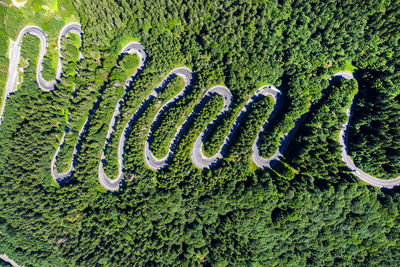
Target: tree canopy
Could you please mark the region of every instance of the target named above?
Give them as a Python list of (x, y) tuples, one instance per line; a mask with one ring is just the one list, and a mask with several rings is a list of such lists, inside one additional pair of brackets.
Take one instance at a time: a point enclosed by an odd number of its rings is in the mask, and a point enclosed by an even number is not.
[[(139, 0), (62, 0), (53, 5), (44, 0), (30, 1), (20, 8), (11, 5), (11, 1), (3, 0), (6, 5), (0, 5), (0, 86), (3, 98), (7, 76), (9, 39), (15, 40), (20, 30), (27, 25), (38, 25), (47, 33), (49, 44), (43, 75), (49, 80), (55, 76), (58, 31), (69, 21), (80, 21), (84, 32), (82, 44), (73, 34), (62, 40), (63, 75), (55, 90), (48, 92), (40, 90), (35, 79), (40, 45), (38, 38), (29, 34), (24, 37), (21, 54), (23, 70), (18, 90), (7, 99), (3, 122), (0, 127), (0, 251), (24, 266), (128, 266), (134, 265), (215, 266), (265, 265), (269, 266), (342, 265), (362, 265), (397, 266), (400, 261), (400, 222), (398, 212), (400, 198), (397, 190), (381, 190), (365, 184), (355, 177), (341, 160), (338, 136), (340, 128), (347, 119), (346, 112), (355, 98), (355, 108), (349, 138), (349, 148), (356, 164), (365, 171), (385, 179), (400, 174), (399, 105), (400, 5), (398, 1), (334, 1), (212, 0), (202, 1), (163, 0), (159, 1)], [(193, 69), (194, 77), (191, 92), (166, 112), (155, 134), (153, 145), (158, 156), (165, 155), (176, 128), (199, 101), (206, 90), (214, 85), (225, 85), (232, 91), (234, 102), (233, 110), (221, 120), (204, 142), (205, 153), (214, 154), (221, 145), (239, 111), (261, 85), (273, 84), (281, 89), (286, 105), (261, 138), (261, 153), (266, 157), (274, 153), (282, 136), (293, 128), (295, 120), (315, 105), (295, 135), (283, 160), (273, 169), (260, 170), (251, 160), (251, 147), (260, 128), (274, 108), (270, 97), (262, 97), (252, 104), (223, 160), (215, 168), (200, 170), (191, 163), (190, 154), (194, 141), (221, 109), (223, 100), (216, 94), (200, 109), (178, 144), (175, 155), (167, 169), (155, 172), (146, 166), (143, 151), (149, 128), (156, 113), (183, 86), (179, 78), (173, 79), (156, 100), (151, 103), (129, 130), (124, 157), (126, 179), (122, 188), (115, 192), (106, 192), (98, 182), (98, 166), (111, 118), (118, 100), (125, 96), (106, 155), (105, 171), (111, 178), (118, 173), (117, 151), (120, 134), (132, 115), (161, 80), (174, 68), (183, 65)], [(50, 164), (68, 122), (70, 129), (57, 164), (60, 170), (68, 169), (79, 132), (90, 113), (90, 120), (83, 136), (73, 179), (64, 185), (55, 184), (51, 176)], [(132, 84), (126, 95), (121, 86), (138, 64), (136, 55), (119, 56), (122, 47), (130, 41), (139, 41), (146, 49), (148, 60), (145, 67)], [(330, 83), (329, 78), (339, 70), (353, 70), (356, 80)]]

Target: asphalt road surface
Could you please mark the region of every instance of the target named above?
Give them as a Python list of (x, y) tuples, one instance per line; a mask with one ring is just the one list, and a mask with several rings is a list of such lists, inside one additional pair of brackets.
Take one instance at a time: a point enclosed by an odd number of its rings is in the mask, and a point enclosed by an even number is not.
[[(82, 35), (81, 24), (73, 22), (66, 25), (61, 29), (58, 40), (59, 56), (56, 75), (56, 79), (53, 81), (46, 81), (43, 79), (41, 74), (43, 69), (42, 61), (46, 51), (41, 51), (39, 61), (37, 72), (37, 81), (40, 88), (45, 91), (50, 91), (54, 89), (54, 85), (60, 80), (62, 74), (61, 51), (61, 42), (63, 37), (67, 37), (70, 32), (78, 34), (82, 42)], [(78, 141), (74, 148), (71, 162), (70, 167), (67, 172), (61, 173), (58, 172), (56, 166), (56, 161), (60, 151), (65, 142), (66, 133), (64, 133), (60, 143), (52, 159), (51, 164), (51, 174), (53, 179), (58, 183), (62, 183), (69, 180), (75, 171), (75, 167), (78, 151), (78, 147), (88, 122), (88, 120), (86, 120), (78, 135)], [(42, 41), (41, 50), (45, 47)], [(69, 126), (67, 124), (67, 129)], [(47, 42), (46, 45), (47, 48)]]
[[(123, 130), (119, 140), (118, 153), (119, 173), (115, 179), (110, 179), (104, 171), (105, 152), (115, 128), (116, 120), (120, 114), (120, 110), (124, 97), (118, 102), (111, 120), (99, 165), (98, 173), (100, 182), (107, 190), (114, 191), (119, 189), (124, 178), (124, 166), (123, 162), (125, 143), (126, 138), (132, 125), (148, 106), (152, 100), (156, 98), (161, 90), (165, 88), (171, 77), (176, 75), (182, 77), (185, 82), (184, 88), (160, 109), (152, 122), (145, 144), (144, 152), (146, 164), (153, 170), (159, 170), (168, 166), (170, 160), (174, 155), (176, 147), (186, 128), (190, 124), (197, 112), (213, 94), (221, 95), (224, 100), (224, 106), (218, 115), (197, 138), (191, 152), (191, 158), (195, 166), (199, 168), (211, 168), (221, 160), (230, 144), (233, 136), (247, 112), (250, 105), (261, 95), (271, 97), (275, 103), (274, 109), (258, 134), (252, 147), (252, 159), (259, 168), (272, 168), (275, 162), (281, 160), (286, 149), (295, 133), (304, 120), (305, 116), (298, 118), (293, 129), (281, 137), (278, 148), (274, 155), (268, 158), (261, 157), (259, 148), (260, 136), (267, 131), (269, 124), (283, 108), (283, 98), (281, 93), (276, 87), (269, 85), (259, 88), (256, 92), (240, 111), (233, 124), (228, 135), (225, 139), (219, 150), (215, 155), (208, 157), (204, 154), (203, 143), (211, 128), (217, 126), (218, 121), (228, 112), (232, 110), (233, 98), (229, 89), (221, 85), (214, 86), (207, 91), (183, 124), (177, 127), (177, 131), (169, 147), (167, 155), (160, 159), (154, 156), (151, 149), (154, 131), (158, 126), (164, 113), (177, 101), (183, 97), (190, 91), (193, 74), (189, 68), (181, 67), (171, 71), (150, 94), (131, 118)], [(56, 79), (52, 81), (45, 80), (42, 75), (43, 67), (43, 61), (48, 46), (46, 34), (38, 26), (29, 26), (20, 31), (16, 41), (10, 41), (9, 56), (10, 60), (7, 84), (0, 116), (1, 125), (6, 101), (10, 94), (16, 91), (19, 83), (18, 78), (19, 74), (22, 70), (19, 67), (22, 39), (25, 34), (32, 34), (39, 37), (41, 44), (36, 76), (39, 87), (44, 91), (52, 91), (62, 75), (61, 52), (58, 61)], [(352, 171), (354, 175), (367, 183), (380, 188), (392, 188), (400, 185), (400, 177), (389, 180), (378, 179), (364, 172), (357, 167), (352, 160), (347, 146), (348, 132), (353, 110), (353, 105), (347, 112), (349, 119), (341, 128), (339, 142), (342, 147), (342, 160)], [(62, 183), (74, 173), (78, 147), (81, 142), (81, 138), (88, 124), (89, 117), (79, 133), (78, 141), (74, 149), (72, 162), (68, 171), (64, 173), (58, 173), (56, 167), (56, 160), (65, 141), (65, 132), (51, 162), (51, 173), (54, 180), (58, 183)], [(140, 43), (130, 42), (122, 49), (121, 54), (137, 54), (140, 59), (138, 68), (125, 83), (126, 92), (136, 77), (144, 69), (147, 56), (144, 48)], [(62, 38), (72, 32), (76, 33), (82, 37), (81, 24), (73, 22), (66, 25), (61, 29), (58, 40), (58, 46), (60, 51)], [(354, 79), (352, 73), (345, 71), (341, 71), (332, 76), (347, 79)]]
[[(120, 113), (120, 109), (123, 102), (125, 101), (123, 97), (118, 103), (113, 114), (107, 134), (106, 140), (103, 149), (100, 161), (99, 162), (98, 175), (100, 184), (105, 188), (110, 191), (114, 191), (118, 190), (124, 177), (123, 161), (125, 138), (127, 127), (123, 130), (119, 144), (118, 151), (118, 174), (117, 178), (113, 179), (109, 178), (104, 171), (105, 153), (108, 145), (111, 140), (112, 133), (114, 132), (116, 121)], [(120, 55), (127, 54), (134, 54), (138, 55), (139, 59), (139, 64), (137, 68), (131, 76), (127, 80), (125, 83), (125, 91), (126, 93), (130, 85), (134, 80), (141, 72), (144, 68), (147, 59), (147, 55), (144, 48), (140, 43), (136, 42), (129, 42), (121, 51)]]
[[(351, 169), (353, 174), (365, 182), (371, 185), (381, 188), (386, 188), (390, 189), (396, 186), (400, 186), (400, 176), (389, 180), (380, 179), (372, 176), (364, 172), (356, 166), (350, 156), (350, 153), (348, 147), (348, 134), (353, 113), (354, 100), (352, 106), (348, 109), (346, 113), (349, 118), (347, 122), (342, 126), (339, 136), (339, 142), (342, 147), (342, 159), (349, 169)], [(333, 76), (340, 76), (346, 79), (354, 79), (353, 75), (349, 72), (339, 72)]]
[(223, 107), (217, 116), (206, 128), (197, 138), (192, 149), (191, 154), (191, 158), (193, 163), (199, 168), (208, 168), (215, 164), (223, 158), (222, 152), (224, 145), (229, 142), (229, 136), (224, 139), (224, 143), (216, 154), (208, 158), (204, 153), (203, 148), (203, 143), (207, 135), (207, 132), (213, 127), (215, 127), (215, 125), (225, 114), (231, 110), (233, 102), (233, 97), (230, 91), (227, 87), (218, 85), (211, 88), (205, 93), (204, 97), (208, 98), (214, 94), (217, 94), (223, 97), (224, 105)]
[[(162, 90), (165, 86), (165, 83), (170, 80), (171, 76), (176, 75), (183, 78), (185, 84), (184, 88), (160, 108), (154, 119), (152, 123), (149, 131), (148, 136), (145, 142), (145, 147), (144, 151), (145, 155), (145, 160), (147, 164), (151, 169), (155, 170), (159, 170), (163, 168), (168, 164), (168, 160), (173, 157), (175, 149), (175, 145), (178, 141), (181, 136), (181, 130), (184, 128), (185, 122), (177, 128), (176, 134), (170, 143), (169, 149), (167, 155), (160, 159), (155, 157), (152, 152), (151, 148), (151, 144), (153, 139), (153, 134), (156, 128), (160, 122), (162, 116), (168, 109), (172, 105), (183, 97), (190, 91), (191, 87), (191, 82), (193, 78), (192, 71), (188, 68), (184, 67), (180, 67), (173, 70), (168, 74), (152, 93), (154, 97), (158, 97), (158, 92)], [(191, 118), (190, 114), (188, 118)]]
[(0, 257), (1, 259), (7, 262), (13, 266), (14, 267), (19, 267), (19, 266), (15, 261), (11, 259), (5, 254), (1, 254)]
[[(6, 100), (11, 94), (17, 90), (19, 83), (19, 74), (22, 70), (19, 68), (19, 64), (21, 56), (21, 48), (23, 37), (27, 34), (31, 34), (37, 36), (40, 40), (40, 44), (39, 61), (37, 65), (36, 78), (39, 87), (44, 91), (51, 91), (55, 88), (55, 84), (60, 80), (62, 74), (61, 53), (61, 44), (62, 38), (67, 37), (69, 33), (76, 33), (81, 37), (82, 33), (80, 24), (76, 22), (67, 23), (61, 30), (58, 39), (59, 58), (58, 59), (56, 75), (56, 79), (52, 81), (45, 80), (42, 75), (43, 67), (43, 60), (46, 54), (48, 45), (47, 40), (47, 36), (40, 27), (34, 26), (28, 26), (21, 30), (16, 41), (10, 40), (9, 55), (10, 62), (8, 76), (5, 93), (5, 96), (3, 100), (0, 116), (0, 125), (3, 120), (3, 114), (6, 104)], [(70, 168), (66, 173), (58, 173), (55, 166), (55, 162), (60, 150), (60, 146), (65, 142), (65, 133), (62, 138), (59, 146), (51, 162), (51, 172), (53, 179), (57, 182), (65, 179), (65, 177), (70, 176), (74, 169), (73, 163)], [(76, 147), (74, 153), (74, 158), (76, 155)]]
[[(283, 153), (282, 149), (278, 149), (276, 153), (272, 157), (268, 158), (262, 158), (260, 154), (260, 148), (259, 150), (260, 141), (260, 137), (267, 129), (269, 124), (279, 113), (283, 107), (283, 100), (282, 93), (278, 89), (273, 86), (269, 86), (264, 92), (264, 94), (271, 97), (275, 103), (274, 109), (271, 113), (268, 119), (264, 125), (263, 125), (254, 142), (252, 148), (253, 153), (252, 154), (252, 159), (255, 164), (260, 168), (271, 168), (273, 163), (281, 158)], [(288, 143), (294, 133), (291, 132), (288, 136), (281, 139), (282, 140), (286, 140), (286, 143)]]

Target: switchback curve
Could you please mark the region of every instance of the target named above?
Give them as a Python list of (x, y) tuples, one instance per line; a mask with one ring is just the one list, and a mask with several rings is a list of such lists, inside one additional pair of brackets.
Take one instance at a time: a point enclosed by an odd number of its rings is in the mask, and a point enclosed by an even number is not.
[[(36, 78), (39, 88), (47, 92), (54, 90), (56, 84), (60, 79), (62, 75), (61, 50), (61, 46), (62, 38), (67, 37), (69, 33), (74, 33), (78, 34), (82, 42), (82, 34), (81, 25), (76, 22), (72, 22), (65, 25), (60, 31), (57, 42), (58, 46), (59, 54), (57, 65), (56, 76), (55, 80), (49, 81), (45, 80), (42, 75), (43, 67), (43, 61), (46, 54), (48, 45), (47, 40), (47, 36), (39, 26), (28, 26), (21, 30), (16, 41), (10, 39), (9, 56), (10, 59), (8, 76), (4, 98), (0, 115), (0, 125), (3, 120), (3, 114), (6, 104), (6, 100), (11, 94), (17, 90), (19, 84), (18, 77), (20, 71), (18, 67), (21, 56), (21, 48), (23, 37), (27, 34), (31, 34), (37, 36), (40, 40), (40, 45), (39, 60), (36, 71)], [(74, 148), (73, 159), (69, 170), (64, 173), (58, 173), (55, 166), (55, 162), (60, 150), (60, 148), (63, 144), (65, 140), (65, 132), (51, 162), (51, 173), (54, 180), (59, 183), (74, 172), (74, 166), (73, 162), (76, 157), (77, 151), (76, 147)], [(82, 129), (79, 135), (80, 137), (84, 129)]]
[[(133, 122), (140, 116), (151, 101), (158, 96), (159, 91), (164, 87), (166, 79), (172, 75), (179, 75), (185, 80), (185, 88), (162, 107), (157, 114), (154, 119), (145, 143), (145, 163), (154, 170), (159, 170), (167, 166), (170, 160), (174, 155), (175, 147), (187, 125), (191, 122), (196, 112), (212, 94), (218, 94), (224, 97), (224, 106), (218, 116), (219, 117), (231, 110), (233, 99), (228, 88), (218, 85), (209, 89), (185, 121), (178, 129), (176, 134), (170, 144), (168, 153), (163, 159), (158, 159), (152, 154), (151, 145), (153, 130), (159, 122), (160, 116), (175, 102), (186, 94), (190, 89), (193, 76), (192, 71), (184, 66), (173, 70), (166, 77), (152, 92), (131, 118), (123, 130), (119, 142), (118, 153), (119, 173), (117, 178), (112, 180), (104, 173), (103, 162), (105, 158), (104, 153), (114, 128), (116, 119), (119, 115), (120, 106), (125, 99), (120, 100), (114, 112), (109, 128), (98, 170), (100, 184), (108, 190), (114, 191), (120, 188), (123, 177), (123, 156), (126, 137)], [(305, 117), (301, 117), (295, 121), (295, 127), (282, 137), (276, 153), (271, 158), (262, 158), (259, 149), (260, 135), (267, 130), (269, 123), (283, 107), (281, 92), (273, 86), (269, 85), (259, 88), (254, 95), (240, 111), (223, 144), (215, 155), (207, 158), (202, 151), (203, 142), (208, 130), (218, 119), (213, 120), (199, 136), (196, 140), (191, 153), (191, 159), (198, 168), (211, 168), (222, 159), (227, 148), (231, 142), (231, 138), (238, 127), (248, 107), (258, 96), (263, 95), (271, 97), (275, 103), (274, 110), (258, 134), (252, 147), (252, 159), (259, 168), (271, 168), (275, 162), (281, 160), (282, 156), (294, 134), (302, 123)], [(7, 97), (18, 89), (18, 66), (20, 59), (22, 37), (28, 33), (39, 37), (41, 44), (36, 76), (39, 87), (44, 91), (51, 91), (62, 75), (61, 55), (59, 56), (56, 77), (54, 81), (47, 81), (42, 77), (43, 61), (47, 46), (47, 37), (40, 27), (34, 26), (28, 26), (20, 32), (16, 41), (10, 40), (10, 47), (9, 51), (10, 63), (6, 89), (0, 116), (0, 125), (3, 119), (3, 113)], [(351, 169), (353, 174), (365, 182), (378, 187), (392, 188), (400, 185), (400, 177), (389, 180), (379, 179), (368, 174), (357, 168), (351, 158), (347, 147), (348, 131), (351, 120), (353, 108), (353, 104), (347, 112), (349, 119), (340, 130), (339, 142), (342, 147), (342, 161)], [(70, 168), (66, 173), (59, 174), (56, 169), (55, 164), (60, 148), (65, 140), (65, 132), (57, 150), (51, 162), (51, 173), (53, 178), (57, 183), (61, 183), (74, 172), (74, 163), (78, 153), (77, 149), (87, 125), (87, 119), (79, 134), (78, 142), (74, 149), (73, 158)], [(140, 43), (132, 42), (124, 46), (121, 53), (136, 53), (140, 59), (138, 70), (127, 80), (124, 90), (128, 90), (128, 86), (144, 67), (147, 56), (144, 48)], [(61, 47), (61, 41), (70, 31), (82, 35), (80, 23), (73, 22), (64, 26), (60, 32), (58, 40), (59, 54)], [(340, 77), (353, 80), (353, 75), (349, 72), (343, 71), (337, 73), (332, 77)]]
[[(354, 98), (351, 107), (347, 110), (346, 115), (348, 116), (348, 120), (344, 123), (340, 131), (339, 138), (339, 142), (342, 148), (341, 157), (342, 155), (342, 160), (352, 172), (352, 174), (369, 184), (381, 188), (386, 188), (390, 189), (397, 186), (400, 186), (400, 176), (392, 179), (387, 180), (381, 179), (374, 177), (358, 168), (354, 163), (350, 156), (350, 152), (348, 148), (348, 136), (351, 120), (353, 115), (354, 107)], [(352, 74), (348, 72), (340, 72), (336, 74), (336, 75), (346, 79), (352, 79), (354, 78)]]
[[(116, 179), (110, 179), (106, 174), (104, 170), (105, 152), (110, 141), (113, 132), (115, 127), (116, 121), (120, 113), (120, 109), (123, 102), (125, 101), (124, 97), (119, 100), (116, 107), (109, 126), (105, 143), (103, 149), (100, 161), (99, 160), (98, 175), (100, 184), (105, 188), (110, 191), (114, 191), (119, 189), (121, 182), (123, 178), (123, 156), (125, 140), (125, 137), (128, 125), (124, 129), (121, 135), (121, 139), (119, 143), (118, 152), (118, 164), (119, 162), (118, 171), (118, 175)], [(139, 74), (144, 69), (147, 58), (147, 53), (146, 55), (145, 49), (140, 43), (136, 42), (131, 42), (124, 46), (120, 54), (134, 54), (138, 55), (139, 59), (139, 64), (136, 70), (127, 80), (125, 83), (125, 92), (127, 92), (130, 85)]]
[[(225, 114), (231, 110), (233, 102), (233, 98), (232, 94), (228, 88), (224, 86), (218, 85), (211, 88), (206, 92), (204, 97), (209, 97), (214, 94), (217, 94), (223, 97), (224, 105), (223, 107), (217, 116), (206, 128), (198, 137), (195, 142), (193, 148), (191, 152), (191, 158), (193, 163), (199, 168), (209, 168), (214, 165), (223, 158), (223, 151), (224, 145), (228, 143), (230, 135), (225, 138), (224, 143), (216, 154), (211, 157), (205, 156), (203, 150), (203, 142), (209, 131)], [(233, 129), (237, 127), (233, 127)]]
[(76, 22), (72, 22), (65, 25), (61, 30), (58, 39), (59, 58), (58, 59), (56, 75), (56, 79), (52, 81), (45, 80), (42, 75), (43, 67), (43, 60), (46, 54), (48, 45), (47, 40), (47, 36), (39, 26), (28, 26), (21, 30), (16, 41), (10, 39), (9, 54), (9, 66), (8, 75), (5, 93), (0, 114), (0, 125), (3, 120), (3, 114), (6, 104), (6, 100), (9, 96), (9, 95), (17, 90), (19, 82), (18, 80), (19, 72), (21, 72), (18, 67), (20, 61), (22, 40), (26, 34), (31, 34), (37, 36), (40, 40), (40, 46), (39, 61), (37, 65), (36, 78), (39, 87), (44, 91), (53, 91), (54, 86), (61, 77), (62, 73), (61, 55), (60, 51), (62, 38), (67, 36), (71, 32), (77, 33), (80, 37), (82, 33), (80, 24)]
[(192, 117), (190, 115), (183, 124), (178, 127), (176, 134), (170, 143), (168, 153), (164, 157), (160, 159), (154, 156), (151, 149), (151, 144), (153, 140), (153, 134), (155, 130), (159, 123), (162, 116), (174, 103), (178, 101), (188, 93), (191, 89), (191, 84), (193, 77), (192, 71), (188, 68), (184, 67), (180, 67), (173, 70), (166, 76), (160, 84), (153, 92), (154, 97), (157, 97), (157, 92), (161, 90), (161, 88), (165, 87), (165, 82), (169, 80), (172, 75), (176, 75), (182, 78), (185, 84), (184, 88), (165, 104), (160, 108), (155, 117), (150, 127), (149, 131), (148, 136), (145, 142), (145, 147), (144, 151), (145, 155), (145, 160), (149, 167), (155, 170), (160, 170), (167, 166), (169, 160), (173, 157), (176, 146), (173, 144), (177, 144), (181, 135), (181, 130), (185, 130), (183, 126), (187, 124), (187, 120)]

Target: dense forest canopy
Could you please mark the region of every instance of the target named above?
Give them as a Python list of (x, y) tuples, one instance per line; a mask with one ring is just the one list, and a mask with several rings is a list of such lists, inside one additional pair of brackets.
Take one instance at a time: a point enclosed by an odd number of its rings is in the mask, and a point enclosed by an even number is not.
[[(37, 36), (26, 34), (23, 39), (20, 65), (23, 69), (18, 90), (7, 99), (3, 122), (0, 127), (0, 251), (24, 266), (91, 266), (170, 265), (182, 266), (305, 265), (398, 265), (400, 253), (399, 193), (397, 189), (385, 190), (367, 185), (355, 177), (342, 161), (338, 137), (341, 126), (347, 120), (346, 111), (354, 100), (354, 113), (349, 134), (349, 148), (355, 163), (367, 172), (384, 179), (400, 175), (399, 85), (400, 63), (400, 3), (396, 1), (271, 1), (226, 1), (66, 0), (33, 0), (18, 8), (8, 0), (0, 3), (0, 85), (3, 101), (9, 62), (9, 40), (15, 40), (20, 30), (28, 25), (39, 25), (48, 36), (49, 42), (42, 75), (49, 80), (55, 77), (58, 54), (57, 39), (60, 30), (67, 22), (76, 21), (82, 24), (83, 42), (73, 34), (62, 40), (63, 77), (54, 90), (46, 93), (38, 88), (36, 76), (40, 45)], [(261, 138), (261, 154), (266, 157), (276, 150), (281, 136), (293, 128), (295, 120), (314, 106), (295, 135), (283, 160), (272, 169), (258, 169), (250, 158), (252, 145), (261, 126), (272, 112), (274, 105), (269, 97), (257, 99), (250, 108), (223, 160), (215, 168), (200, 170), (193, 165), (189, 155), (194, 141), (221, 109), (224, 101), (216, 94), (200, 109), (178, 144), (175, 157), (166, 169), (154, 171), (146, 166), (143, 151), (149, 128), (156, 113), (183, 85), (179, 77), (172, 79), (167, 87), (133, 124), (127, 138), (124, 158), (126, 178), (122, 189), (108, 193), (98, 182), (98, 165), (113, 112), (118, 101), (125, 94), (122, 85), (139, 62), (135, 55), (120, 56), (121, 48), (131, 41), (138, 41), (145, 47), (148, 58), (146, 66), (131, 85), (126, 95), (107, 150), (105, 171), (111, 178), (118, 174), (117, 150), (119, 138), (126, 123), (158, 83), (174, 68), (184, 65), (192, 69), (195, 77), (189, 94), (166, 112), (156, 132), (153, 144), (156, 155), (164, 156), (176, 129), (209, 87), (219, 84), (230, 88), (234, 99), (233, 109), (212, 130), (204, 142), (204, 152), (212, 156), (221, 146), (238, 112), (260, 86), (272, 83), (281, 90), (285, 99), (285, 107)], [(61, 171), (67, 169), (81, 128), (89, 115), (90, 120), (83, 135), (74, 178), (68, 183), (58, 186), (51, 177), (50, 164), (68, 123), (70, 130), (56, 165)], [(329, 82), (329, 78), (339, 70), (352, 71), (357, 79)]]

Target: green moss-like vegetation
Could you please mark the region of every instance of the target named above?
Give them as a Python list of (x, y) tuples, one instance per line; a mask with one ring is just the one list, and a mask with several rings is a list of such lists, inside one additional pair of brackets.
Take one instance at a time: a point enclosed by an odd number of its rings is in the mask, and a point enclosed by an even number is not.
[[(40, 26), (49, 36), (49, 57), (57, 57), (54, 43), (62, 26), (71, 20), (80, 21), (84, 31), (82, 47), (75, 35), (65, 41), (65, 74), (54, 91), (46, 92), (39, 89), (35, 80), (39, 43), (36, 37), (28, 35), (23, 40), (22, 57), (30, 60), (24, 71), (21, 85), (8, 99), (0, 134), (0, 253), (5, 253), (22, 266), (356, 266), (397, 266), (400, 262), (399, 193), (395, 190), (381, 190), (361, 183), (342, 162), (338, 134), (347, 117), (345, 113), (357, 92), (349, 137), (349, 149), (356, 164), (365, 171), (382, 178), (399, 175), (399, 61), (399, 4), (393, 1), (218, 1), (81, 0), (56, 2), (33, 0), (21, 8), (0, 6), (0, 84), (4, 90), (8, 65), (8, 38), (15, 40), (20, 30), (28, 24)], [(177, 145), (171, 164), (162, 171), (154, 171), (146, 166), (143, 150), (150, 125), (160, 107), (182, 88), (180, 81), (163, 91), (133, 124), (127, 136), (124, 163), (126, 177), (123, 187), (116, 192), (108, 192), (98, 184), (98, 166), (112, 114), (118, 101), (125, 95), (106, 156), (106, 173), (114, 178), (118, 169), (116, 153), (121, 132), (134, 113), (159, 82), (176, 66), (188, 66), (194, 73), (192, 92), (167, 111), (158, 130), (153, 146), (159, 156), (164, 155), (177, 124), (191, 111), (211, 85), (223, 84), (231, 90), (234, 97), (234, 107), (229, 116), (216, 127), (204, 148), (211, 153), (221, 145), (237, 113), (262, 83), (275, 84), (282, 92), (286, 103), (261, 140), (262, 156), (275, 153), (281, 136), (294, 127), (294, 121), (316, 104), (293, 138), (283, 159), (272, 169), (261, 170), (251, 163), (252, 144), (261, 126), (273, 111), (271, 98), (261, 98), (254, 103), (239, 128), (223, 160), (215, 168), (202, 170), (195, 167), (190, 156), (194, 141), (221, 109), (222, 99), (215, 95), (199, 111)], [(73, 179), (56, 187), (51, 177), (50, 163), (69, 120), (71, 130), (57, 165), (61, 171), (67, 168), (80, 131), (90, 112), (90, 120), (83, 136)], [(138, 63), (136, 56), (117, 57), (127, 40), (140, 40), (149, 56), (146, 65), (126, 94), (123, 85)], [(357, 80), (331, 83), (327, 80), (337, 70), (353, 71)], [(51, 59), (44, 74), (51, 76)], [(78, 49), (85, 58), (77, 62)]]
[[(160, 123), (154, 133), (154, 140), (152, 143), (152, 147), (153, 153), (156, 157), (161, 158), (167, 155), (169, 146), (171, 141), (175, 135), (178, 126), (181, 125), (191, 112), (190, 105), (185, 99), (181, 99), (181, 101), (179, 101), (170, 108), (161, 116)], [(181, 77), (176, 80), (171, 82), (167, 89), (166, 87), (164, 90), (172, 91), (176, 93), (180, 92), (184, 87), (184, 81)]]

